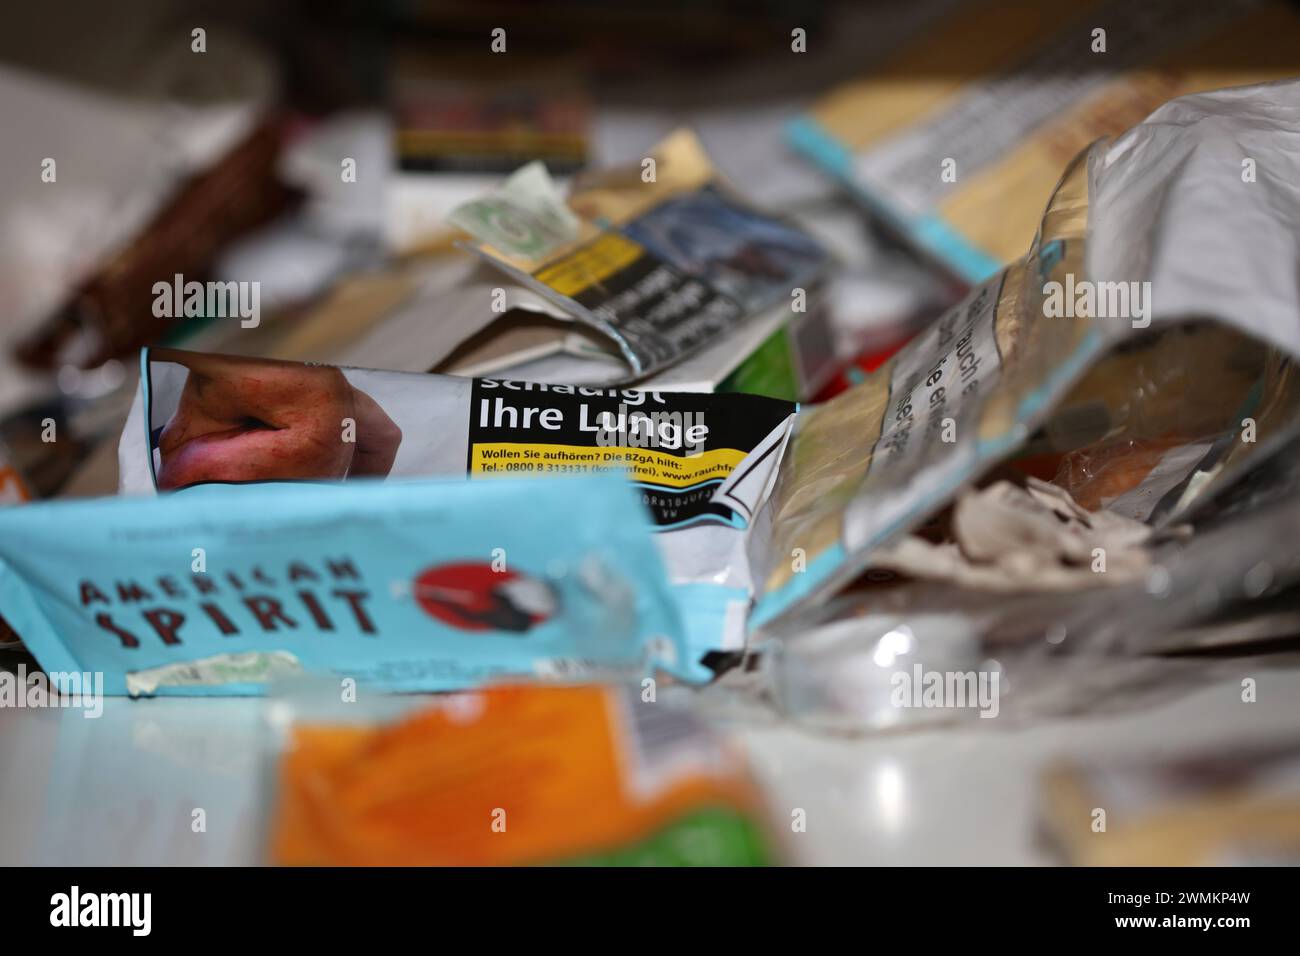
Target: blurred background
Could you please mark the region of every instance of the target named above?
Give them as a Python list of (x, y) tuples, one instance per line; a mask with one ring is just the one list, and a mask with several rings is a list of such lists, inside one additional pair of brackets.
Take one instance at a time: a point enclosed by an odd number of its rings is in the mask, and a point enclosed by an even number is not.
[[(0, 289), (0, 447), (9, 498), (110, 492), (114, 486), (111, 454), (92, 455), (118, 427), (133, 384), (136, 349), (150, 343), (286, 358), (382, 365), (418, 321), (438, 322), (452, 237), (445, 216), (530, 159), (543, 159), (554, 176), (636, 162), (679, 125), (693, 127), (721, 173), (746, 200), (804, 225), (840, 263), (823, 301), (822, 351), (794, 388), (800, 399), (824, 397), (854, 381), (955, 300), (987, 269), (1023, 253), (1060, 166), (1092, 138), (1120, 131), (1191, 82), (1176, 64), (1157, 76), (1142, 72), (1172, 49), (1194, 47), (1197, 71), (1245, 78), (1287, 74), (1299, 37), (1290, 16), (1223, 45), (1204, 40), (1233, 32), (1248, 4), (1147, 4), (1137, 16), (1123, 4), (982, 3), (953, 0), (611, 4), (595, 2), (127, 2), (111, 4), (54, 2), (13, 8), (0, 39)], [(863, 135), (960, 93), (965, 82), (1016, 68), (991, 121), (973, 105), (952, 112), (980, 134), (1013, 145), (1048, 112), (1127, 72), (1130, 84), (1050, 141), (1049, 175), (992, 181), (969, 216), (985, 253), (973, 267), (908, 238), (890, 216), (870, 214), (821, 163), (797, 154), (790, 128), (812, 108), (829, 129), (838, 122)], [(263, 320), (255, 330), (207, 317), (155, 318), (153, 281), (180, 273), (188, 278), (260, 282)], [(1110, 24), (1112, 51), (1090, 56), (1085, 31), (1090, 22)], [(39, 442), (40, 424), (50, 417), (67, 425), (57, 443)], [(359, 348), (388, 323), (390, 348)], [(1065, 50), (1047, 40), (1061, 32), (1086, 39)], [(853, 103), (856, 82), (875, 73), (867, 99)]]

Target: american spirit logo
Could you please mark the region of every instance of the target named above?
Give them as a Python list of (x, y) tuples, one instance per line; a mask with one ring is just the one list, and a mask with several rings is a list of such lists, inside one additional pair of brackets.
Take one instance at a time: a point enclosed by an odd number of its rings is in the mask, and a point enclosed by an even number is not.
[(354, 562), (349, 557), (312, 564), (298, 560), (271, 572), (257, 565), (238, 573), (196, 573), (189, 576), (165, 575), (144, 579), (80, 580), (77, 600), (102, 630), (114, 635), (124, 648), (139, 648), (143, 639), (157, 639), (165, 645), (181, 645), (187, 628), (200, 627), (226, 636), (310, 629), (333, 631), (342, 623), (353, 624), (362, 634), (373, 635), (378, 632), (365, 604), (371, 597)]

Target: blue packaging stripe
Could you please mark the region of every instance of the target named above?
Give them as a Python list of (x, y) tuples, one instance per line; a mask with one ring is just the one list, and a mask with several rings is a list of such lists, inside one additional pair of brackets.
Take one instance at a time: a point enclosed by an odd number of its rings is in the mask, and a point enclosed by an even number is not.
[(965, 280), (973, 284), (983, 282), (1001, 269), (1003, 264), (971, 243), (946, 221), (937, 215), (918, 217), (901, 214), (880, 197), (866, 191), (856, 177), (853, 152), (811, 116), (802, 116), (790, 121), (785, 132), (790, 145), (841, 181), (869, 210), (885, 219), (917, 247), (937, 257)]

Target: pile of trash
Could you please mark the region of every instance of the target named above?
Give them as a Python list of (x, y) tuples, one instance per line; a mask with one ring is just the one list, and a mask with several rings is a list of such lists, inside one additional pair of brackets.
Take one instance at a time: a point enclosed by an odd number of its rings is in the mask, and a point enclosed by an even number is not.
[[(27, 368), (60, 369), (61, 404), (30, 403), (1, 427), (0, 596), (2, 646), (32, 655), (56, 688), (95, 672), (116, 697), (279, 694), (297, 682), (389, 692), (464, 692), (343, 719), (300, 711), (285, 725), (272, 856), (281, 863), (769, 862), (782, 858), (740, 761), (697, 720), (786, 720), (815, 731), (861, 734), (997, 717), (1006, 722), (1148, 702), (1214, 675), (1234, 654), (1289, 659), (1300, 631), (1300, 287), (1300, 80), (1206, 89), (1178, 71), (1105, 83), (1090, 74), (1033, 96), (1007, 78), (964, 90), (925, 123), (885, 124), (884, 89), (859, 84), (832, 93), (788, 127), (790, 142), (941, 270), (886, 339), (846, 333), (840, 306), (855, 277), (825, 220), (768, 210), (717, 168), (698, 134), (678, 128), (634, 162), (590, 169), (582, 143), (583, 106), (571, 100), (527, 162), (478, 164), (470, 186), (434, 182), (457, 138), (419, 127), (440, 116), (438, 91), (412, 83), (388, 128), (363, 115), (332, 121), (278, 155), (252, 96), (236, 114), (195, 113), (224, 157), (136, 219), (136, 235), (102, 240), (118, 257), (15, 345)], [(480, 824), (496, 779), (534, 764), (552, 760), (532, 783), (535, 813), (505, 858)], [(370, 162), (391, 165), (402, 216), (368, 222)], [(1081, 142), (1077, 115), (1114, 117), (1144, 96), (1164, 105)], [(457, 767), (463, 753), (493, 754), (443, 793), (423, 790), (418, 779)], [(1074, 768), (1052, 778), (1054, 800), (1089, 805), (1087, 778)], [(961, 145), (992, 111), (1025, 125)], [(1014, 185), (1057, 182), (1029, 219)], [(928, 164), (934, 138), (959, 157), (955, 179)], [(607, 813), (589, 814), (592, 793), (611, 793)]]

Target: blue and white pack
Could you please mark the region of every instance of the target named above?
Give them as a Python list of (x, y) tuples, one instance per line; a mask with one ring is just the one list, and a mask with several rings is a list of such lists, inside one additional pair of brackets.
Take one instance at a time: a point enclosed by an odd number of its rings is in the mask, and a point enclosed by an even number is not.
[(682, 627), (644, 509), (619, 474), (554, 479), (466, 481), (407, 480), (196, 487), (163, 496), (42, 503), (0, 510), (0, 609), (45, 670), (51, 673), (102, 673), (105, 694), (256, 695), (273, 678), (306, 671), (394, 691), (450, 691), (501, 679), (636, 676), (658, 667), (687, 677), (692, 669), (681, 637)]

